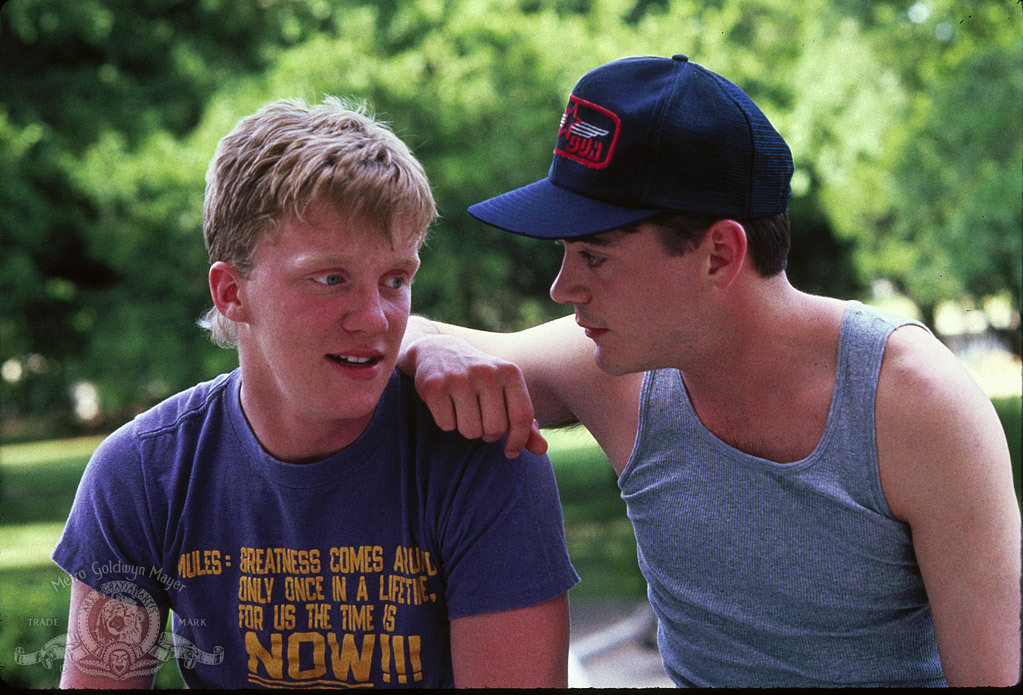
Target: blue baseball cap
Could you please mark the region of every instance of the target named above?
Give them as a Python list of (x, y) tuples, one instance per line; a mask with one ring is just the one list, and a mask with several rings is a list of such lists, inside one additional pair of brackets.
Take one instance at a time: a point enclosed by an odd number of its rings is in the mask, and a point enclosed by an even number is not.
[(787, 144), (752, 100), (733, 83), (678, 54), (672, 57), (634, 57), (612, 61), (585, 74), (573, 88), (558, 130), (553, 162), (546, 178), (471, 206), (468, 213), (487, 224), (525, 236), (553, 239), (571, 238), (611, 230), (663, 212), (695, 213), (745, 220), (786, 211), (794, 162)]

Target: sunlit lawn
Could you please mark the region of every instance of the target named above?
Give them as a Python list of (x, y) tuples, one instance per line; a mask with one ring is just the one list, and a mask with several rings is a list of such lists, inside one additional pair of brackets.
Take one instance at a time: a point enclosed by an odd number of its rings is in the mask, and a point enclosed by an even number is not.
[[(59, 538), (84, 467), (100, 437), (0, 447), (0, 623), (0, 673), (7, 684), (31, 687), (54, 687), (59, 679), (58, 665), (48, 669), (42, 665), (18, 666), (13, 659), (16, 647), (32, 654), (54, 637), (66, 632), (69, 591), (67, 577), (48, 558)], [(569, 551), (582, 580), (572, 593), (577, 599), (643, 597), (645, 586), (637, 568), (633, 533), (612, 471), (600, 449), (584, 429), (545, 431), (562, 501)], [(1020, 398), (995, 399), (1012, 451), (1018, 494), (1022, 418)], [(175, 667), (161, 668), (156, 685), (175, 688), (181, 684)]]
[[(30, 654), (42, 648), (50, 640), (66, 631), (69, 590), (68, 577), (50, 561), (50, 554), (59, 539), (85, 464), (101, 438), (87, 438), (0, 447), (0, 612), (0, 673), (7, 684), (26, 687), (51, 688), (59, 681), (59, 662), (48, 668), (41, 664), (18, 665), (14, 657), (17, 647)], [(546, 432), (563, 502), (570, 553), (582, 580), (572, 595), (589, 598), (603, 596), (643, 596), (644, 585), (636, 565), (635, 544), (613, 474), (603, 454), (584, 429)], [(158, 687), (179, 687), (180, 679), (173, 665), (160, 669), (157, 682)]]
[[(80, 439), (16, 445), (0, 449), (3, 512), (0, 518), (0, 570), (18, 569), (48, 564), (50, 553), (59, 538), (84, 466), (101, 438)], [(612, 576), (618, 574), (620, 560), (635, 565), (635, 549), (630, 526), (610, 466), (586, 430), (574, 429), (546, 432), (564, 506), (570, 546), (579, 546), (572, 558), (603, 576), (605, 565)], [(584, 581), (579, 590), (585, 593), (603, 593), (596, 581)]]

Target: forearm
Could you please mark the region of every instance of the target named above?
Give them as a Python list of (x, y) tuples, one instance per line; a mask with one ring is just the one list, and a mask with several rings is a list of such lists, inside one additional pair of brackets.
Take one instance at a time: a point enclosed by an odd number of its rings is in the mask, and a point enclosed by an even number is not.
[[(512, 384), (511, 401), (507, 392), (499, 394), (509, 408), (516, 407), (514, 390), (521, 384), (530, 403), (530, 418), (535, 417), (541, 427), (554, 427), (578, 422), (578, 418), (566, 404), (566, 394), (570, 391), (561, 384), (572, 379), (573, 360), (568, 353), (576, 347), (565, 341), (565, 322), (560, 320), (515, 333), (500, 333), (477, 330), (431, 320), (421, 316), (412, 316), (409, 320), (397, 365), (400, 370), (416, 379), (418, 392), (429, 402), (431, 394), (424, 393), (424, 389), (435, 389), (439, 392), (462, 388), (478, 393), (500, 390)], [(592, 361), (588, 344), (583, 359)]]
[(511, 362), (516, 361), (512, 351), (513, 334), (482, 331), (433, 320), (420, 315), (411, 315), (409, 319), (399, 355), (397, 366), (404, 372), (411, 375), (415, 374), (419, 359), (423, 354), (447, 344), (448, 349), (466, 352), (472, 349), (499, 359)]

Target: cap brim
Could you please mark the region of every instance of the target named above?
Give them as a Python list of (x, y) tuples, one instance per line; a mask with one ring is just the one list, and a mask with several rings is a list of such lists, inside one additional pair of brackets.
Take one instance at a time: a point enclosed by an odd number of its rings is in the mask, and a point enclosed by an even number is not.
[(546, 178), (473, 205), (468, 208), (470, 215), (488, 224), (506, 231), (540, 239), (561, 239), (583, 236), (611, 230), (643, 219), (659, 213), (660, 209), (619, 206), (583, 196), (551, 183)]

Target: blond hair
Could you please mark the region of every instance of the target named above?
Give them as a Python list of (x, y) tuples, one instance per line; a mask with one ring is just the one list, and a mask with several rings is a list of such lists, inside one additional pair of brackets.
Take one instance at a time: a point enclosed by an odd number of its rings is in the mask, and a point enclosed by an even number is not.
[[(393, 243), (398, 232), (409, 236), (407, 240), (421, 245), (437, 212), (425, 172), (406, 145), (385, 124), (366, 114), (364, 106), (354, 106), (335, 97), (326, 97), (322, 104), (309, 107), (301, 100), (291, 99), (271, 103), (239, 122), (231, 133), (220, 141), (206, 175), (203, 231), (210, 262), (227, 261), (245, 278), (252, 271), (259, 242), (275, 240), (282, 224), (301, 218), (313, 202), (331, 203), (348, 221), (367, 220)], [(229, 347), (237, 342), (237, 326), (213, 307), (199, 323), (217, 344)]]

